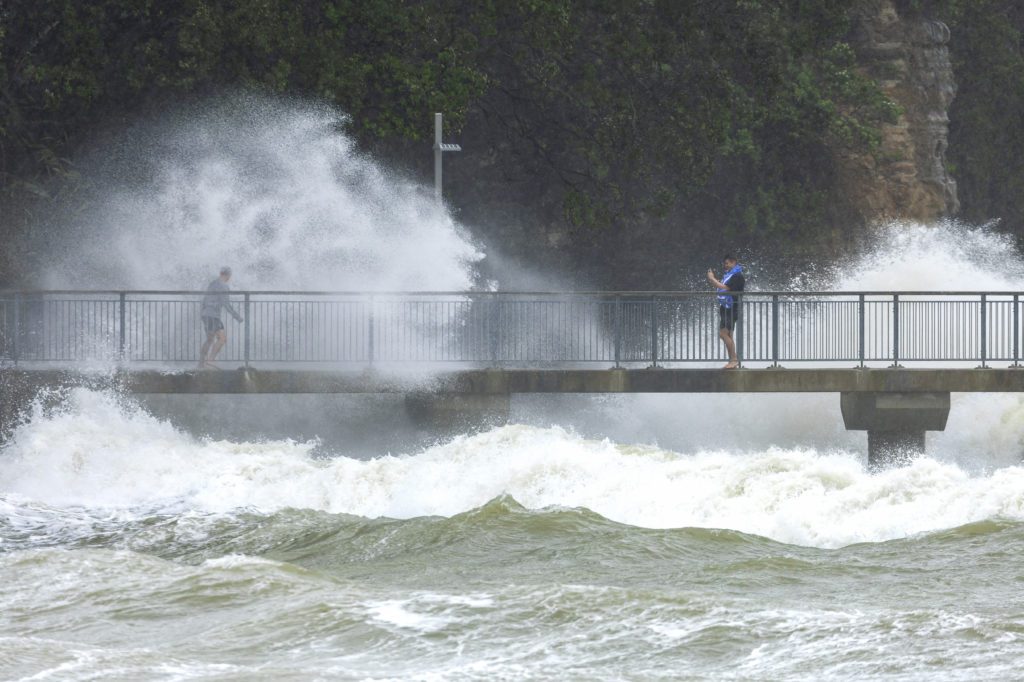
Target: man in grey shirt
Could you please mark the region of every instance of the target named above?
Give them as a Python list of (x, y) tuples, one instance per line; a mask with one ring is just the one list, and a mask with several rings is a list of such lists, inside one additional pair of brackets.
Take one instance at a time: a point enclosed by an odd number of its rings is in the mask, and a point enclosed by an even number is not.
[(230, 290), (227, 283), (230, 279), (232, 273), (230, 267), (221, 268), (219, 277), (210, 283), (202, 300), (202, 306), (200, 314), (203, 327), (206, 333), (206, 339), (201, 348), (199, 363), (200, 368), (214, 368), (213, 361), (226, 342), (226, 332), (221, 317), (221, 308), (226, 309), (238, 322), (242, 322), (242, 318), (231, 304), (229, 298)]

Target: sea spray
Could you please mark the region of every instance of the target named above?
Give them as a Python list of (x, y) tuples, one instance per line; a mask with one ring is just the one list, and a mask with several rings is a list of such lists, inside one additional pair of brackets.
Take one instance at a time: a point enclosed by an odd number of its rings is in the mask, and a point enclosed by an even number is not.
[(92, 191), (70, 215), (56, 218), (47, 248), (52, 255), (44, 284), (51, 287), (155, 289), (194, 289), (204, 287), (223, 264), (234, 267), (234, 288), (273, 290), (465, 290), (475, 282), (474, 265), (482, 256), (463, 228), (418, 185), (385, 168), (360, 151), (345, 130), (345, 116), (326, 106), (249, 94), (214, 101), (133, 126), (93, 158), (80, 161)]
[(896, 221), (879, 225), (870, 232), (866, 246), (862, 251), (847, 258), (835, 273), (806, 281), (809, 287), (835, 291), (1017, 291), (1024, 285), (1024, 257), (1017, 248), (1012, 235), (997, 232), (994, 225), (977, 226), (950, 219), (930, 224), (902, 221)]
[(830, 547), (895, 539), (994, 518), (1024, 520), (1024, 467), (1007, 467), (976, 477), (955, 466), (923, 457), (909, 466), (871, 476), (848, 452), (771, 448), (737, 453), (704, 448), (691, 453), (589, 440), (564, 429), (511, 426), (453, 440), (413, 453), (362, 461), (344, 457), (322, 459), (310, 457), (311, 444), (289, 442), (237, 443), (196, 439), (108, 394), (79, 388), (65, 411), (24, 424), (0, 455), (0, 473), (6, 496), (49, 506), (151, 514), (157, 511), (222, 513), (249, 509), (266, 513), (291, 507), (367, 517), (409, 518), (458, 515), (506, 494), (529, 509), (585, 508), (618, 523), (650, 528), (700, 527), (730, 529), (800, 545)]

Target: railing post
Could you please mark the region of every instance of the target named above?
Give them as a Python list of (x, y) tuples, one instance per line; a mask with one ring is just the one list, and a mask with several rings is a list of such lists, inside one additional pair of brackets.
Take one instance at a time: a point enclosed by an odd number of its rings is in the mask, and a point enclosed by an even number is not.
[(501, 319), (500, 310), (500, 299), (499, 294), (494, 293), (490, 300), (489, 321), (489, 328), (488, 339), (490, 363), (492, 367), (497, 367), (498, 363), (501, 337), (500, 336)]
[[(743, 315), (741, 314), (736, 317), (734, 344), (735, 343), (737, 358), (737, 367), (742, 367), (744, 353), (743, 328)], [(743, 294), (738, 292), (736, 296), (733, 297), (735, 302), (734, 304), (736, 311), (742, 310), (743, 300)]]
[(651, 339), (652, 367), (657, 367), (658, 357), (658, 323), (657, 300), (656, 296), (651, 298)]
[(858, 353), (860, 366), (862, 369), (865, 365), (866, 349), (866, 307), (864, 294), (859, 294), (858, 299), (858, 322), (859, 326), (858, 335)]
[(375, 301), (374, 296), (370, 295), (368, 303), (368, 363), (372, 368), (375, 358)]
[(119, 293), (119, 335), (118, 356), (119, 362), (124, 362), (126, 358), (126, 292), (123, 291)]
[(779, 361), (779, 298), (778, 294), (772, 294), (772, 367), (778, 368), (780, 366)]
[(249, 368), (251, 348), (250, 342), (251, 294), (247, 291), (244, 295), (243, 309), (244, 311), (243, 334), (244, 367)]
[(621, 366), (621, 347), (623, 326), (622, 311), (622, 302), (621, 295), (615, 295), (613, 312), (614, 318), (613, 323), (615, 327), (614, 338), (614, 355), (615, 367), (618, 368)]
[(21, 334), (20, 323), (21, 293), (16, 293), (14, 297), (13, 331), (12, 354), (12, 358), (14, 365), (18, 364), (20, 353), (20, 338)]
[(980, 350), (981, 368), (985, 368), (987, 360), (987, 295), (982, 293), (980, 303)]
[(899, 323), (899, 294), (893, 294), (893, 363), (892, 367), (899, 367), (899, 352), (900, 346)]
[(1013, 297), (1013, 310), (1012, 314), (1013, 326), (1013, 367), (1019, 367), (1019, 295), (1015, 294)]

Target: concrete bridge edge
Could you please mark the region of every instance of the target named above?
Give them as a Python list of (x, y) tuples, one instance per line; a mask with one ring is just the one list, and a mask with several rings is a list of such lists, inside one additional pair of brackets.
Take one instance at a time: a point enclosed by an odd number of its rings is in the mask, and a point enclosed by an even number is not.
[(253, 370), (198, 372), (117, 371), (93, 374), (53, 369), (1, 369), (0, 374), (0, 441), (8, 437), (26, 408), (44, 391), (42, 404), (51, 405), (61, 400), (72, 386), (115, 389), (128, 392), (234, 393), (405, 393), (405, 408), (412, 421), (423, 426), (431, 424), (447, 432), (471, 430), (508, 423), (512, 394), (524, 392), (556, 393), (683, 392), (840, 392), (840, 406), (846, 429), (868, 431), (868, 466), (877, 469), (896, 464), (924, 451), (927, 431), (944, 431), (950, 408), (950, 391), (1024, 391), (1024, 372), (1017, 370), (846, 370), (842, 372), (809, 370), (746, 370), (736, 373), (696, 369), (670, 370), (470, 370), (449, 373), (428, 381), (410, 383), (370, 373), (336, 373), (319, 371)]

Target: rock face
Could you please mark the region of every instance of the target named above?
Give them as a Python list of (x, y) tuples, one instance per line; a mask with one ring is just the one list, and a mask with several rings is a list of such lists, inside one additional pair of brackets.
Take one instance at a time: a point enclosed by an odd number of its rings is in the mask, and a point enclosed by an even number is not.
[(892, 0), (864, 0), (858, 9), (858, 22), (852, 42), (862, 68), (880, 83), (883, 90), (902, 110), (897, 122), (883, 126), (881, 148), (874, 154), (845, 155), (839, 159), (842, 183), (867, 222), (890, 218), (900, 218), (927, 222), (957, 213), (959, 206), (956, 183), (947, 170), (946, 155), (948, 140), (948, 109), (957, 91), (948, 50), (949, 30), (945, 24), (911, 13), (901, 14)]

